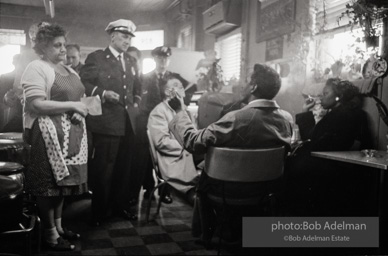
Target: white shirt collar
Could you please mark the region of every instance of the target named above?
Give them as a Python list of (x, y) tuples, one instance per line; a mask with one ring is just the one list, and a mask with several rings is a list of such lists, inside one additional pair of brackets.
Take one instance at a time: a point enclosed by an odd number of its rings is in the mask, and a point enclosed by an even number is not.
[(274, 100), (260, 99), (255, 99), (257, 100), (250, 101), (248, 104), (248, 105), (251, 104), (258, 102), (276, 102)]
[(119, 55), (122, 57), (123, 57), (123, 53), (120, 53), (115, 49), (111, 46), (109, 46), (109, 49), (116, 59), (117, 59)]

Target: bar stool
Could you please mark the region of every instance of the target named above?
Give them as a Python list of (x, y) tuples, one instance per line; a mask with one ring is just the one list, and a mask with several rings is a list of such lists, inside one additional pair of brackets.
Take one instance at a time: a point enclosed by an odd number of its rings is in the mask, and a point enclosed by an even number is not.
[(23, 172), (24, 168), (21, 164), (13, 162), (0, 162), (0, 208), (5, 210), (0, 211), (0, 237), (15, 237), (22, 234), (24, 238), (24, 255), (31, 255), (32, 239), (32, 235), (34, 231), (37, 231), (37, 250), (39, 253), (40, 247), (40, 221), (38, 216), (34, 214), (29, 215), (24, 212), (23, 190), (24, 178)]
[(20, 163), (24, 165), (28, 165), (29, 161), (30, 145), (24, 142), (22, 133), (8, 132), (10, 133), (0, 133), (0, 161), (9, 161), (16, 162)]

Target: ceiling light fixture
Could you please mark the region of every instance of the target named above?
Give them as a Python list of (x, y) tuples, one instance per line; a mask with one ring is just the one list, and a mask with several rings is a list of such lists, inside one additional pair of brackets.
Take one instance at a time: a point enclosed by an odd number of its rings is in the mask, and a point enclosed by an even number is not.
[(52, 18), (54, 18), (55, 14), (55, 9), (54, 0), (43, 0), (44, 4), (45, 10), (46, 15), (48, 15)]

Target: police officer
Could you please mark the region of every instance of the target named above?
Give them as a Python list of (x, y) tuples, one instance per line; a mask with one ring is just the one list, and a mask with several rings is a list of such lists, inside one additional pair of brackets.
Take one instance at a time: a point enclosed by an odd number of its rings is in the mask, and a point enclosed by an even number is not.
[[(154, 181), (152, 175), (152, 163), (150, 158), (148, 142), (146, 133), (148, 118), (150, 113), (156, 105), (162, 102), (164, 94), (164, 87), (170, 78), (174, 78), (179, 79), (186, 91), (187, 96), (184, 103), (188, 104), (193, 93), (196, 89), (196, 85), (191, 84), (177, 73), (172, 72), (168, 70), (172, 53), (171, 47), (161, 46), (156, 48), (151, 52), (156, 64), (156, 69), (142, 76), (143, 99), (140, 105), (139, 115), (137, 120), (136, 153), (136, 159), (142, 159), (133, 163), (132, 171), (137, 178), (132, 179), (132, 194), (134, 198), (137, 198), (142, 184), (146, 191), (143, 197), (148, 198), (150, 192), (154, 186)], [(167, 194), (162, 200), (163, 203), (172, 203), (172, 199), (168, 192)]]
[(88, 55), (85, 62), (85, 66), (81, 69), (80, 75), (88, 96), (100, 96), (102, 103), (102, 116), (91, 116), (87, 121), (88, 128), (92, 133), (94, 153), (89, 172), (89, 180), (93, 190), (92, 203), (93, 224), (97, 226), (107, 217), (109, 208), (127, 219), (133, 220), (138, 217), (129, 211), (129, 188), (130, 162), (132, 157), (137, 107), (141, 100), (141, 85), (135, 73), (134, 60), (125, 52), (130, 45), (136, 25), (130, 20), (121, 19), (110, 23), (105, 30), (110, 36), (110, 45), (104, 50), (98, 50)]

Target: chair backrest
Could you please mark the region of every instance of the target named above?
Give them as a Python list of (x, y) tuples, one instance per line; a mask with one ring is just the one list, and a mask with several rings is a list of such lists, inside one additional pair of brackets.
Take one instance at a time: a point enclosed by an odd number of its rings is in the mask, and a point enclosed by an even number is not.
[(162, 178), (161, 175), (158, 164), (157, 156), (155, 147), (152, 139), (150, 133), (150, 132), (147, 128), (147, 136), (149, 144), (149, 148), (152, 162), (153, 163), (153, 167), (158, 178)]
[(285, 148), (281, 147), (264, 149), (245, 149), (216, 147), (210, 147), (206, 153), (205, 166), (205, 172), (212, 178), (225, 181), (246, 182), (254, 182), (274, 180), (282, 176), (285, 156)]

